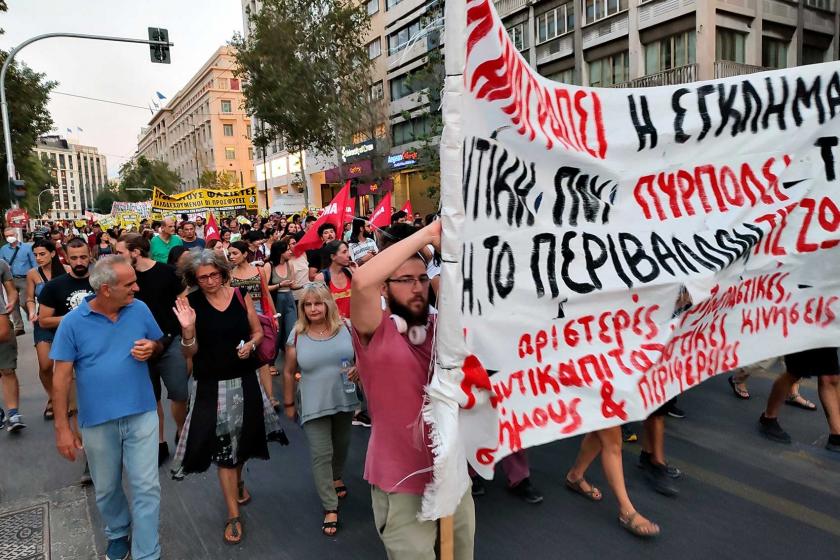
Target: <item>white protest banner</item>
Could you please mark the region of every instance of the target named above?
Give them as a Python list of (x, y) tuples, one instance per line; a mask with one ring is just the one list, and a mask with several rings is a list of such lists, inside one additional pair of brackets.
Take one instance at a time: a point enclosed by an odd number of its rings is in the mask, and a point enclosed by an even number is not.
[(438, 423), (430, 406), (427, 416), (436, 429), (436, 478), (427, 492), (424, 514), (430, 517), (451, 511), (452, 494), (440, 491), (441, 465), (458, 454), (447, 441), (460, 438), (467, 460), (480, 474), (491, 477), (494, 464), (512, 451), (645, 418), (670, 399), (721, 372), (764, 359), (810, 348), (840, 346), (840, 203), (837, 196), (840, 123), (840, 64), (831, 63), (680, 85), (638, 89), (583, 88), (551, 82), (531, 69), (512, 43), (490, 0), (468, 1), (460, 38), (449, 32), (464, 4), (447, 2), (447, 88), (444, 95), (442, 158), (444, 234), (443, 284), (436, 377), (430, 388), (431, 399), (461, 405), (454, 434), (451, 418)]

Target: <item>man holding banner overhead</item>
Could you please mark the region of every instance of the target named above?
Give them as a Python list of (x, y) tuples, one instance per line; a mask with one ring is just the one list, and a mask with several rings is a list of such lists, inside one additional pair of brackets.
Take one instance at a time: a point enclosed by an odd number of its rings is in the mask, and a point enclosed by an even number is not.
[[(375, 256), (355, 273), (352, 281), (351, 320), (358, 368), (365, 390), (372, 426), (365, 466), (365, 478), (371, 485), (374, 520), (390, 560), (434, 559), (438, 528), (437, 521), (418, 521), (424, 489), (431, 480), (432, 454), (428, 428), (421, 413), (426, 387), (430, 380), (434, 340), (435, 316), (429, 314), (428, 300), (430, 283), (425, 262), (418, 252), (430, 244), (439, 246), (441, 230), (440, 221), (432, 224)], [(475, 515), (471, 493), (466, 491), (453, 515), (455, 558), (460, 560), (473, 558)], [(388, 310), (383, 311), (380, 300), (383, 292), (388, 303)]]

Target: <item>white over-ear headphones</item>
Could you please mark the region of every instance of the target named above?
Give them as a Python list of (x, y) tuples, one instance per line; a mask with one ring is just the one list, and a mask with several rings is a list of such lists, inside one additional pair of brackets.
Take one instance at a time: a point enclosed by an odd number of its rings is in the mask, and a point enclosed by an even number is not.
[(427, 335), (427, 326), (415, 326), (409, 327), (405, 319), (393, 313), (390, 317), (393, 321), (399, 334), (406, 334), (410, 343), (417, 346), (421, 345), (426, 341)]

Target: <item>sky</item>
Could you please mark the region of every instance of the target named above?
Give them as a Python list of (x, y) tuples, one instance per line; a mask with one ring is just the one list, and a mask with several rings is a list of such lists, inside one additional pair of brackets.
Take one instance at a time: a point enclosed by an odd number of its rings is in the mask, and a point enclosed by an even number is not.
[[(0, 25), (6, 32), (0, 36), (0, 48), (7, 51), (27, 39), (44, 33), (68, 32), (148, 39), (147, 27), (161, 27), (169, 30), (171, 61), (169, 65), (151, 63), (148, 45), (61, 38), (46, 39), (27, 46), (14, 58), (59, 83), (50, 99), (49, 108), (57, 132), (72, 142), (96, 147), (107, 156), (109, 176), (115, 179), (119, 168), (136, 150), (139, 131), (153, 117), (147, 106), (156, 99), (156, 90), (171, 100), (217, 49), (231, 39), (234, 33), (242, 30), (241, 2), (235, 0), (8, 0), (9, 12), (0, 13)], [(147, 108), (138, 109), (61, 95), (55, 91), (121, 102)]]

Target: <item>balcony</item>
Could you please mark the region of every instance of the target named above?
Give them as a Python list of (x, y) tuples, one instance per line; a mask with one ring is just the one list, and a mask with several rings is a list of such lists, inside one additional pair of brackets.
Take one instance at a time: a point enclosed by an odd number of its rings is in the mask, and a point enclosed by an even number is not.
[(500, 18), (503, 18), (519, 10), (527, 7), (527, 0), (494, 0), (496, 10)]
[(772, 70), (771, 68), (744, 64), (730, 61), (715, 61), (714, 70), (714, 78), (724, 78)]
[(697, 64), (690, 64), (640, 77), (623, 83), (615, 84), (610, 87), (619, 88), (636, 88), (651, 87), (683, 84), (693, 82), (697, 80)]

